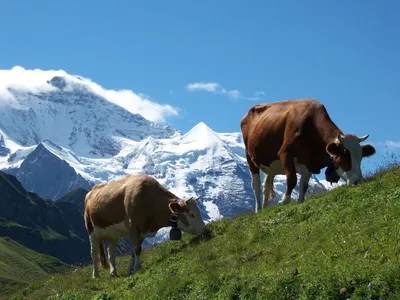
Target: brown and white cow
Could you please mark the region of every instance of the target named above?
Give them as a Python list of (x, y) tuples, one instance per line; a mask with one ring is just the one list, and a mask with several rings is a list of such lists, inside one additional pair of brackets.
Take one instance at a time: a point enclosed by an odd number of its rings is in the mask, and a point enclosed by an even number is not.
[(91, 254), (93, 262), (93, 279), (99, 276), (98, 264), (99, 254), (102, 267), (108, 268), (102, 241), (108, 241), (108, 257), (110, 264), (110, 276), (116, 276), (115, 260), (117, 243), (119, 238), (129, 236), (132, 244), (133, 251), (128, 269), (128, 276), (141, 267), (140, 261), (141, 245), (145, 237), (154, 237), (160, 228), (175, 225), (183, 231), (196, 235), (202, 234), (205, 229), (205, 224), (202, 218), (196, 199), (191, 198), (187, 200), (181, 199), (163, 187), (155, 178), (143, 174), (131, 175), (115, 181), (95, 185), (90, 192), (86, 195), (84, 217), (86, 228), (88, 232), (91, 245)]
[[(252, 187), (256, 200), (255, 211), (267, 205), (268, 201), (275, 197), (273, 183), (275, 175), (282, 174), (286, 175), (287, 185), (285, 193), (278, 204), (290, 203), (292, 191), (297, 183), (296, 173), (300, 173), (299, 195), (298, 202), (303, 202), (311, 174), (319, 174), (321, 169), (328, 166), (334, 172), (350, 185), (357, 184), (362, 180), (361, 165), (362, 158), (375, 154), (375, 148), (370, 144), (361, 146), (360, 142), (365, 141), (369, 135), (361, 137), (351, 134), (344, 134), (331, 120), (324, 105), (313, 99), (302, 99), (300, 100), (290, 100), (265, 104), (255, 105), (245, 114), (241, 121), (241, 129), (245, 145), (246, 156), (252, 178)], [(261, 204), (260, 195), (261, 184), (260, 177), (260, 168), (265, 174), (263, 189), (263, 199)]]

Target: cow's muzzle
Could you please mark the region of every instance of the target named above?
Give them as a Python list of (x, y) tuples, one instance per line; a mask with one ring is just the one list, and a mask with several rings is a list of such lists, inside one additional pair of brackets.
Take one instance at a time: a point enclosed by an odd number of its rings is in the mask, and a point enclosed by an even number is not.
[(325, 176), (327, 181), (331, 183), (336, 183), (340, 180), (340, 176), (337, 173), (333, 165), (329, 166), (328, 166), (325, 172)]
[(172, 227), (174, 228), (171, 228), (169, 236), (170, 238), (170, 240), (181, 240), (182, 233), (180, 229), (176, 227)]

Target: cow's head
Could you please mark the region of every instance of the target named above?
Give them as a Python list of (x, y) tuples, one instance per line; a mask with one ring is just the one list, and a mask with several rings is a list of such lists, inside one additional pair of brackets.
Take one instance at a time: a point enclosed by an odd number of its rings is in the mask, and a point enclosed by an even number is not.
[(376, 151), (374, 147), (370, 144), (364, 145), (360, 145), (361, 142), (366, 140), (370, 135), (366, 135), (361, 138), (351, 134), (342, 135), (344, 134), (339, 134), (335, 141), (328, 144), (326, 150), (332, 157), (334, 167), (338, 175), (350, 185), (358, 184), (363, 179), (361, 169), (361, 162), (362, 158), (372, 156)]
[(197, 203), (198, 198), (191, 198), (187, 200), (181, 200), (178, 202), (173, 202), (169, 204), (171, 212), (177, 214), (179, 217), (177, 224), (179, 229), (185, 232), (188, 232), (192, 234), (199, 235), (203, 233), (205, 229), (205, 224), (201, 215), (201, 213)]

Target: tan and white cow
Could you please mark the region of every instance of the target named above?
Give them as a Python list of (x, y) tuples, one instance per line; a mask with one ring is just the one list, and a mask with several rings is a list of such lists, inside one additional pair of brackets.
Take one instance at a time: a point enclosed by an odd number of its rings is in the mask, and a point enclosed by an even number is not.
[[(269, 201), (275, 197), (273, 183), (275, 175), (282, 174), (286, 175), (287, 181), (286, 191), (279, 203), (284, 204), (291, 202), (292, 191), (297, 183), (296, 173), (301, 174), (298, 202), (303, 202), (311, 174), (319, 174), (322, 168), (326, 167), (329, 174), (338, 175), (336, 182), (340, 177), (349, 185), (357, 184), (362, 180), (361, 163), (362, 158), (375, 154), (375, 148), (371, 145), (359, 145), (368, 138), (368, 136), (358, 137), (352, 134), (344, 134), (331, 120), (324, 105), (313, 99), (302, 99), (300, 100), (290, 100), (265, 104), (255, 105), (245, 114), (241, 121), (241, 129), (245, 145), (246, 156), (252, 178), (252, 186), (256, 200), (255, 211), (257, 212), (261, 206), (265, 207)], [(263, 189), (263, 199), (261, 204), (260, 193), (261, 186), (260, 175), (260, 168), (265, 174)], [(327, 181), (332, 176), (327, 174)]]
[(93, 278), (99, 277), (98, 263), (99, 255), (101, 263), (104, 268), (109, 267), (107, 262), (103, 245), (103, 241), (108, 241), (108, 257), (110, 264), (110, 275), (115, 277), (116, 273), (115, 259), (117, 242), (119, 238), (129, 236), (132, 244), (133, 251), (128, 269), (128, 276), (141, 267), (140, 261), (141, 245), (145, 237), (154, 237), (160, 228), (175, 225), (183, 231), (196, 235), (202, 234), (205, 229), (205, 224), (202, 218), (196, 199), (191, 198), (187, 200), (181, 199), (166, 189), (154, 178), (147, 175), (140, 174), (138, 175), (131, 175), (115, 181), (95, 185), (86, 196), (84, 216), (85, 225), (88, 232), (91, 245), (91, 254), (93, 262)]

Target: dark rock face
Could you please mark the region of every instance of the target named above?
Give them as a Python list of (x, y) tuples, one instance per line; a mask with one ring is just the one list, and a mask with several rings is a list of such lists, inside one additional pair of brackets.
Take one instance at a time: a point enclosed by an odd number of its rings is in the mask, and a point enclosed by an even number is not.
[(0, 236), (4, 237), (8, 237), (29, 248), (35, 251), (53, 256), (66, 263), (73, 264), (86, 263), (90, 262), (90, 246), (82, 215), (77, 206), (73, 203), (60, 202), (60, 203), (40, 198), (37, 194), (27, 192), (18, 181), (15, 177), (4, 173), (0, 171)]
[(0, 156), (6, 156), (8, 155), (10, 151), (5, 145), (5, 143), (3, 135), (0, 134)]
[(58, 200), (56, 201), (59, 203), (63, 202), (67, 202), (74, 203), (78, 208), (82, 215), (83, 215), (84, 211), (84, 205), (85, 197), (86, 195), (89, 191), (82, 188), (78, 188), (66, 194)]
[(70, 166), (69, 164), (52, 153), (41, 143), (26, 158), (18, 169), (6, 171), (16, 177), (27, 191), (34, 192), (44, 198), (56, 200), (74, 189), (81, 188), (88, 190), (90, 190), (93, 185), (87, 181)]
[(55, 76), (49, 81), (47, 82), (53, 86), (58, 88), (62, 90), (63, 89), (67, 86), (67, 80), (63, 77), (59, 76)]

